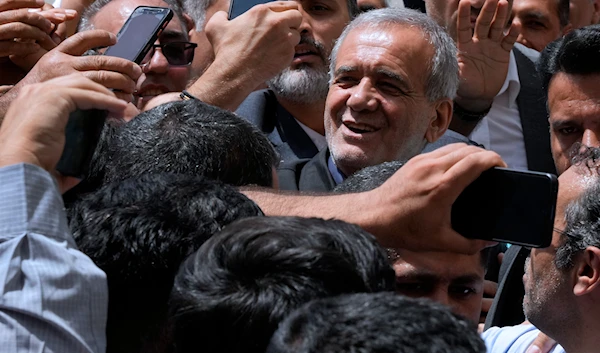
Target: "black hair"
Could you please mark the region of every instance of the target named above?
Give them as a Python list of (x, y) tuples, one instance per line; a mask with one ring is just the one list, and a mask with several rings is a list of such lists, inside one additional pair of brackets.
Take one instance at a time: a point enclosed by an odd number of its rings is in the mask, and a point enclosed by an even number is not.
[(363, 353), (439, 353), (443, 352), (462, 353), (486, 353), (486, 346), (471, 323), (450, 312), (447, 308), (424, 299), (415, 299), (389, 293), (364, 294), (362, 293), (315, 300), (298, 309), (283, 321), (271, 339), (266, 353), (346, 353), (350, 352)]
[(593, 25), (580, 28), (572, 31), (561, 38), (548, 44), (542, 52), (536, 67), (539, 74), (542, 80), (542, 87), (547, 97), (550, 82), (555, 75), (560, 72), (573, 75), (587, 75), (600, 73), (600, 39), (600, 25)]
[(137, 352), (153, 349), (152, 345), (159, 344), (161, 325), (165, 318), (168, 299), (176, 272), (184, 258), (197, 249), (214, 233), (235, 220), (245, 217), (263, 215), (257, 205), (231, 187), (218, 182), (198, 177), (168, 174), (146, 175), (107, 185), (95, 192), (84, 197), (69, 209), (70, 226), (79, 249), (93, 260), (107, 275), (109, 291), (109, 305), (107, 329), (107, 352)]
[(88, 182), (92, 187), (149, 173), (172, 173), (202, 176), (236, 186), (253, 185), (271, 187), (273, 182), (273, 167), (277, 165), (278, 159), (274, 149), (265, 135), (250, 123), (230, 112), (204, 103), (197, 100), (187, 100), (167, 103), (142, 113), (126, 124), (106, 127), (92, 164)]
[(176, 278), (170, 303), (170, 307), (174, 336), (174, 345), (177, 353), (196, 352), (200, 346), (203, 353), (264, 353), (270, 338), (280, 321), (294, 309), (313, 299), (346, 293), (388, 291), (394, 290), (395, 282), (394, 272), (387, 260), (384, 250), (379, 246), (374, 237), (357, 226), (340, 221), (292, 217), (254, 217), (235, 222), (209, 240), (183, 263)]
[(390, 177), (404, 165), (404, 162), (398, 161), (393, 161), (389, 162), (385, 162), (377, 165), (364, 168), (356, 172), (334, 188), (333, 192), (344, 193), (353, 193), (369, 191), (374, 189), (380, 186)]

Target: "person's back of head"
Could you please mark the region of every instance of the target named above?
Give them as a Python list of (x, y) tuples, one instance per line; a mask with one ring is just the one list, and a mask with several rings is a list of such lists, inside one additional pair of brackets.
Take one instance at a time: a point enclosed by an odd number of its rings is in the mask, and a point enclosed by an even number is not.
[(377, 165), (364, 168), (351, 175), (340, 184), (335, 187), (333, 191), (339, 193), (355, 193), (369, 191), (374, 189), (380, 186), (405, 164), (404, 162), (398, 161), (393, 161), (389, 162), (385, 162)]
[(218, 182), (196, 177), (168, 174), (147, 175), (107, 185), (95, 192), (86, 196), (69, 209), (70, 226), (78, 247), (96, 263), (107, 275), (110, 296), (107, 330), (107, 352), (135, 352), (152, 350), (162, 340), (159, 336), (175, 274), (185, 257), (200, 247), (212, 234), (217, 232), (224, 226), (238, 219), (262, 214), (258, 206), (231, 187)]
[(90, 175), (92, 184), (104, 184), (149, 173), (172, 173), (202, 176), (237, 186), (252, 184), (262, 186), (271, 187), (273, 183), (273, 169), (278, 161), (275, 151), (264, 134), (248, 122), (225, 110), (194, 100), (167, 103), (142, 113), (126, 124), (109, 128), (103, 135), (103, 140), (96, 152)]
[(295, 311), (283, 321), (273, 336), (266, 353), (345, 353), (349, 352), (372, 353), (481, 353), (487, 352), (484, 343), (470, 323), (449, 312), (446, 308), (429, 301), (420, 299), (413, 299), (389, 293), (366, 294), (362, 293), (315, 300)]
[(394, 290), (394, 275), (384, 251), (377, 243), (374, 237), (356, 226), (341, 221), (290, 217), (254, 217), (235, 222), (209, 240), (183, 263), (174, 284), (169, 308), (177, 353), (194, 352), (201, 348), (204, 353), (263, 353), (272, 334), (281, 320), (294, 309), (313, 299), (348, 293)]

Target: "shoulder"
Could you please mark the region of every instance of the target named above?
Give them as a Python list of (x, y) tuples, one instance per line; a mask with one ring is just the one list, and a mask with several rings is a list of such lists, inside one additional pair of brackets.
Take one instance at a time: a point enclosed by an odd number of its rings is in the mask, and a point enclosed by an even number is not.
[[(520, 325), (503, 327), (492, 327), (482, 333), (482, 337), (486, 345), (488, 353), (525, 353), (530, 345), (535, 339), (540, 332), (536, 327), (530, 324), (524, 325)], [(561, 347), (559, 346), (551, 351), (555, 353), (564, 352)]]
[(272, 91), (268, 90), (260, 90), (251, 93), (239, 106), (235, 113), (239, 116), (249, 121), (260, 128), (264, 125), (265, 121), (275, 117), (277, 101)]

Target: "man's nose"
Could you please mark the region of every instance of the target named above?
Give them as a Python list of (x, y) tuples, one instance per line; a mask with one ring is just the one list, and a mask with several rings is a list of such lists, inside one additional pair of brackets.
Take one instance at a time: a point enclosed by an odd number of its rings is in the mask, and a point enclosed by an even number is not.
[(364, 111), (362, 110), (372, 111), (376, 110), (379, 104), (377, 96), (377, 92), (371, 81), (367, 78), (363, 78), (357, 85), (351, 88), (352, 92), (346, 103), (349, 108), (356, 111)]
[(591, 147), (600, 147), (600, 126), (599, 126), (595, 129), (586, 129), (584, 132), (582, 140), (582, 144)]
[(150, 72), (162, 74), (168, 72), (169, 64), (166, 58), (162, 52), (161, 48), (155, 48), (153, 53), (148, 62), (142, 65), (144, 73), (152, 73)]

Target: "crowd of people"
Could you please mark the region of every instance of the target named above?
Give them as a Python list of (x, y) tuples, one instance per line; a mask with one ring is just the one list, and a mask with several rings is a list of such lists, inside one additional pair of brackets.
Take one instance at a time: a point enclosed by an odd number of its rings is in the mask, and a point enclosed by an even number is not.
[[(600, 321), (600, 97), (600, 0), (424, 0), (425, 13), (384, 0), (292, 0), (261, 3), (236, 18), (228, 19), (229, 0), (62, 0), (50, 5), (41, 0), (0, 0), (0, 348), (5, 352), (168, 353), (332, 353), (353, 352), (596, 353)], [(535, 249), (464, 237), (452, 228), (452, 206), (464, 189), (493, 166), (557, 174), (559, 184), (551, 246)], [(174, 15), (140, 64), (102, 53), (118, 41), (118, 32), (137, 6), (169, 7)], [(69, 175), (56, 165), (63, 159), (74, 113), (90, 121), (100, 110), (106, 117), (95, 151), (79, 175)], [(90, 140), (68, 140), (82, 146)]]

